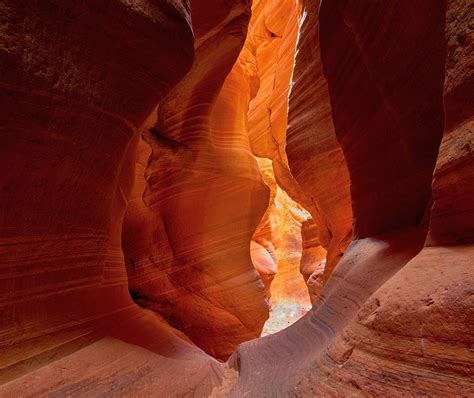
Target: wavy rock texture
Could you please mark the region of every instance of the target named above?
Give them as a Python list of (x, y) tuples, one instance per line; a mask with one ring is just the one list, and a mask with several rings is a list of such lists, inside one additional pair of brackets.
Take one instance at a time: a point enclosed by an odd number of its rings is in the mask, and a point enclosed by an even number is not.
[[(1, 132), (0, 261), (2, 265), (0, 307), (0, 382), (10, 382), (0, 387), (0, 395), (8, 397), (84, 393), (89, 396), (102, 395), (104, 390), (116, 392), (121, 383), (128, 394), (151, 394), (150, 378), (171, 376), (178, 368), (183, 377), (182, 385), (163, 383), (152, 390), (160, 395), (197, 393), (206, 395), (219, 380), (222, 371), (211, 358), (182, 339), (158, 317), (142, 310), (130, 299), (121, 245), (121, 225), (132, 183), (138, 130), (160, 99), (190, 68), (193, 55), (193, 41), (187, 4), (182, 1), (162, 1), (132, 3), (125, 1), (96, 2), (92, 1), (4, 1), (0, 2), (2, 27), (0, 38)], [(123, 340), (99, 338), (109, 334)], [(96, 369), (84, 369), (92, 361)], [(34, 374), (28, 373), (41, 366)]]
[[(472, 380), (467, 377), (472, 355), (466, 348), (471, 336), (468, 319), (461, 315), (470, 301), (468, 284), (459, 282), (469, 271), (468, 247), (454, 251), (453, 258), (466, 257), (456, 265), (460, 269), (446, 278), (427, 256), (433, 249), (421, 251), (426, 235), (431, 198), (431, 182), (443, 129), (443, 88), (446, 55), (444, 25), (446, 10), (443, 3), (389, 1), (381, 3), (346, 1), (322, 2), (320, 12), (320, 54), (328, 89), (336, 135), (347, 161), (354, 218), (354, 239), (321, 292), (315, 307), (299, 322), (277, 334), (241, 345), (230, 360), (241, 372), (230, 396), (300, 395), (305, 396), (399, 396), (403, 395), (430, 396), (442, 391), (444, 396), (468, 396), (472, 394)], [(430, 309), (429, 290), (438, 292), (433, 299), (441, 313)], [(460, 319), (437, 329), (445, 314), (451, 321), (456, 313)], [(419, 321), (411, 325), (404, 322), (405, 311)], [(426, 283), (424, 275), (436, 273), (435, 283)], [(426, 267), (414, 267), (421, 256)], [(434, 184), (434, 197), (441, 194), (436, 185), (437, 178)], [(447, 37), (449, 43), (452, 32), (448, 22)], [(448, 294), (456, 286), (460, 295)], [(466, 21), (457, 21), (458, 27), (466, 25)], [(435, 203), (433, 218), (437, 214)]]
[[(468, 28), (473, 23), (474, 7), (473, 3), (452, 1), (447, 3), (446, 26), (447, 55), (444, 88), (445, 130), (439, 153), (432, 186), (434, 203), (430, 215), (428, 236), (423, 250), (363, 305), (355, 321), (336, 345), (338, 350), (343, 345), (353, 353), (340, 371), (339, 377), (352, 379), (356, 387), (370, 392), (375, 395), (383, 393), (395, 396), (406, 394), (421, 396), (471, 397), (474, 393), (474, 299), (472, 279), (474, 272), (474, 214), (472, 200), (474, 196), (474, 100), (472, 95), (474, 88), (474, 31)], [(382, 385), (372, 380), (389, 380)], [(361, 366), (368, 372), (360, 375)]]
[[(298, 18), (301, 8), (295, 0), (276, 1), (272, 0), (262, 0), (253, 2), (252, 17), (249, 28), (249, 35), (254, 39), (251, 43), (255, 48), (255, 60), (259, 82), (259, 90), (250, 103), (249, 114), (249, 139), (253, 153), (260, 158), (262, 174), (271, 176), (264, 180), (272, 190), (270, 205), (253, 239), (264, 239), (271, 242), (274, 247), (279, 245), (278, 240), (282, 242), (294, 242), (281, 249), (278, 264), (279, 276), (272, 290), (281, 292), (282, 298), (289, 299), (289, 291), (293, 292), (293, 299), (297, 299), (297, 292), (305, 292), (301, 287), (301, 276), (296, 272), (301, 251), (300, 224), (307, 216), (296, 215), (301, 209), (301, 205), (310, 210), (314, 215), (318, 213), (310, 196), (306, 194), (290, 173), (286, 151), (286, 134), (288, 119), (288, 99), (295, 58), (295, 51), (298, 32)], [(273, 226), (268, 221), (272, 213), (274, 221), (278, 217), (278, 213), (284, 214), (286, 209), (296, 217), (289, 216), (286, 222), (276, 222)], [(272, 204), (278, 189), (282, 192), (280, 206), (277, 210)], [(278, 236), (278, 230), (293, 229), (293, 231), (280, 238), (272, 237), (272, 231)]]
[(299, 301), (306, 302), (308, 297), (304, 280), (300, 272), (299, 268), (302, 250), (301, 225), (310, 215), (288, 196), (281, 188), (277, 188), (273, 209), (271, 209), (270, 220), (272, 227), (276, 249), (276, 254), (278, 261), (278, 270), (272, 285), (273, 303), (280, 300), (297, 302)]
[(237, 61), (245, 40), (251, 5), (248, 1), (229, 2), (223, 7), (214, 1), (202, 2), (191, 2), (194, 29), (196, 36), (195, 59), (189, 74), (160, 102), (154, 127), (144, 136), (148, 150), (144, 152), (137, 182), (136, 206), (127, 217), (124, 228), (124, 246), (131, 291), (139, 304), (160, 314), (208, 353), (219, 358), (227, 358), (240, 342), (258, 337), (268, 316), (268, 306), (263, 285), (251, 262), (250, 240), (268, 204), (268, 189), (263, 182), (256, 161), (249, 149), (247, 126), (248, 103), (258, 87), (251, 50), (245, 48)]
[[(277, 236), (276, 226), (272, 224), (272, 220), (271, 216), (276, 213), (275, 201), (278, 187), (275, 180), (271, 160), (257, 157), (256, 159), (264, 182), (270, 189), (270, 194), (268, 206), (255, 231), (252, 237), (251, 246), (251, 257), (253, 265), (258, 272), (265, 286), (266, 297), (271, 298), (271, 284), (278, 270), (278, 258), (276, 250), (280, 242)], [(253, 45), (253, 36), (249, 35), (246, 45)]]
[[(0, 124), (1, 128), (0, 163), (0, 397), (77, 396), (204, 396), (474, 397), (474, 309), (472, 276), (474, 272), (474, 26), (472, 1), (342, 0), (303, 2), (269, 0), (191, 1), (192, 11), (185, 0), (35, 1), (0, 1)], [(292, 297), (298, 270), (292, 253), (303, 250), (299, 265), (315, 307), (300, 320), (278, 333), (241, 344), (224, 366), (209, 355), (225, 359), (238, 343), (258, 336), (267, 317), (270, 282), (273, 300)], [(298, 49), (295, 54), (299, 14), (301, 18)], [(312, 213), (308, 216), (290, 197)], [(289, 84), (296, 59), (292, 89)], [(251, 6), (253, 14), (247, 34)]]
[(253, 2), (252, 17), (249, 28), (249, 35), (253, 40), (255, 59), (259, 83), (259, 89), (255, 97), (251, 100), (248, 114), (249, 122), (249, 138), (252, 151), (256, 156), (272, 160), (273, 174), (278, 186), (282, 188), (290, 197), (305, 208), (317, 214), (312, 199), (300, 186), (290, 173), (286, 151), (286, 134), (288, 118), (288, 98), (290, 90), (290, 84), (295, 61), (295, 52), (298, 33), (298, 18), (300, 14), (300, 7), (298, 3), (292, 0), (259, 0)]
[[(331, 107), (327, 83), (323, 75), (320, 53), (318, 11), (319, 3), (306, 1), (304, 5), (304, 9), (300, 23), (300, 30), (289, 102), (287, 141), (286, 150), (291, 173), (311, 200), (312, 206), (308, 208), (313, 216), (319, 243), (327, 252), (327, 259), (321, 283), (325, 282), (350, 243), (352, 231), (352, 214), (349, 187), (349, 177), (345, 157), (336, 137), (331, 111)], [(314, 285), (311, 289), (314, 295), (318, 289), (313, 289)]]
[(294, 322), (307, 312), (310, 307), (310, 299), (304, 278), (300, 272), (300, 263), (302, 252), (301, 224), (309, 217), (308, 213), (294, 202), (280, 187), (276, 186), (276, 194), (274, 200), (267, 210), (268, 217), (272, 233), (272, 241), (270, 242), (275, 249), (276, 265), (275, 274), (271, 286), (271, 309), (270, 316), (263, 329), (262, 336), (274, 333)]
[(291, 77), (293, 71), (295, 48), (298, 29), (297, 21), (299, 10), (296, 2), (292, 0), (277, 1), (273, 0), (258, 0), (253, 3), (251, 23), (249, 27), (249, 34), (253, 37), (255, 48), (256, 65), (260, 84), (258, 93), (250, 103), (249, 114), (249, 135), (252, 151), (257, 156), (278, 160), (286, 164), (286, 156), (285, 151), (287, 119), (288, 95)]

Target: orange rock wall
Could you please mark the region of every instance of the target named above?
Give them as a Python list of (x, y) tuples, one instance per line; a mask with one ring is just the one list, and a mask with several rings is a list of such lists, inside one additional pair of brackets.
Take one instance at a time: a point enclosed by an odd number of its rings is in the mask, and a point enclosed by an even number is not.
[[(117, 379), (127, 377), (127, 394), (148, 394), (151, 388), (143, 381), (147, 358), (154, 357), (155, 367), (149, 375), (171, 378), (176, 359), (187, 365), (181, 370), (187, 380), (172, 390), (182, 394), (197, 392), (206, 394), (223, 374), (204, 353), (183, 340), (159, 318), (141, 310), (130, 298), (121, 245), (122, 221), (132, 186), (138, 131), (155, 106), (191, 67), (193, 53), (193, 42), (188, 4), (180, 1), (144, 1), (132, 4), (127, 1), (96, 2), (52, 1), (38, 2), (5, 0), (0, 2), (2, 29), (0, 36), (1, 165), (0, 218), (0, 261), (2, 265), (0, 305), (0, 383), (12, 381), (1, 387), (1, 396), (37, 396), (56, 391), (60, 395), (70, 390), (68, 383), (95, 393), (101, 388), (117, 392)], [(81, 362), (85, 357), (106, 365), (93, 372), (93, 382), (87, 373), (81, 373)], [(109, 363), (107, 354), (117, 342), (121, 351), (115, 364)], [(42, 366), (77, 351), (76, 360), (64, 358), (61, 366)], [(169, 395), (171, 386), (165, 383), (153, 388), (160, 394)], [(103, 339), (91, 344), (106, 334), (123, 340)], [(38, 374), (21, 376), (41, 366)], [(190, 381), (197, 378), (203, 382), (198, 386)], [(137, 366), (127, 369), (127, 361)], [(78, 349), (88, 345), (87, 353)], [(134, 343), (151, 351), (125, 343)]]
[(159, 104), (156, 123), (143, 138), (149, 147), (140, 163), (147, 167), (137, 179), (139, 208), (128, 216), (124, 228), (124, 246), (131, 291), (138, 303), (162, 315), (174, 326), (185, 333), (193, 342), (215, 357), (224, 358), (230, 355), (238, 343), (258, 336), (268, 315), (268, 307), (263, 284), (253, 267), (250, 256), (250, 240), (268, 204), (268, 189), (263, 182), (256, 162), (249, 148), (247, 129), (247, 113), (249, 101), (256, 91), (255, 70), (252, 53), (246, 48), (241, 52), (246, 36), (251, 4), (247, 1), (234, 1), (215, 15), (214, 24), (209, 23), (214, 14), (206, 12), (218, 6), (212, 2), (191, 2), (196, 37), (194, 62), (188, 74)]
[(317, 2), (304, 2), (303, 10), (300, 22), (300, 29), (289, 101), (287, 141), (286, 150), (291, 173), (304, 191), (310, 197), (312, 205), (309, 209), (312, 213), (320, 246), (327, 250), (327, 259), (324, 273), (323, 282), (327, 279), (344, 252), (351, 240), (352, 228), (352, 214), (347, 165), (343, 152), (337, 140), (332, 117), (328, 86), (322, 71), (323, 66), (320, 57), (319, 27)]
[[(280, 1), (262, 0), (253, 2), (253, 13), (249, 28), (249, 34), (253, 39), (251, 43), (255, 48), (255, 59), (259, 84), (259, 89), (254, 99), (250, 101), (249, 116), (249, 136), (252, 152), (261, 159), (260, 164), (266, 159), (270, 160), (261, 167), (263, 174), (271, 175), (270, 179), (264, 179), (272, 190), (271, 203), (253, 239), (267, 241), (275, 248), (283, 243), (279, 253), (278, 269), (277, 282), (273, 289), (288, 299), (290, 290), (295, 296), (297, 291), (305, 292), (301, 287), (301, 277), (297, 272), (302, 243), (301, 241), (300, 224), (303, 220), (298, 215), (292, 222), (291, 209), (302, 205), (314, 214), (319, 214), (312, 199), (300, 186), (290, 173), (286, 150), (288, 115), (288, 102), (295, 60), (295, 51), (298, 33), (298, 19), (301, 11), (298, 2), (291, 0)], [(281, 201), (282, 208), (276, 209), (273, 203), (278, 187), (290, 197)], [(276, 222), (279, 213), (291, 215), (287, 222)], [(291, 234), (278, 238), (280, 229), (292, 230)], [(269, 221), (271, 213), (276, 223), (272, 226)], [(296, 206), (292, 203), (292, 199), (298, 202)], [(273, 170), (267, 170), (270, 164)]]
[[(474, 396), (474, 310), (472, 276), (474, 272), (473, 4), (470, 0), (423, 1), (324, 0), (320, 3), (264, 0), (148, 1), (0, 1), (0, 127), (0, 277), (0, 396), (206, 396), (224, 393), (229, 397), (296, 396), (435, 396), (468, 398)], [(219, 358), (226, 358), (240, 342), (258, 336), (268, 313), (268, 290), (278, 262), (294, 265), (273, 279), (274, 297), (290, 296), (295, 267), (290, 254), (303, 249), (300, 267), (315, 305), (300, 321), (275, 334), (240, 344), (225, 367), (198, 347)], [(291, 210), (291, 197), (313, 214), (309, 221)], [(323, 271), (326, 248), (328, 265)]]
[(287, 193), (280, 188), (276, 182), (271, 160), (266, 158), (257, 158), (258, 163), (265, 182), (271, 190), (269, 205), (254, 234), (251, 243), (253, 263), (267, 287), (269, 298), (271, 295), (271, 304), (277, 304), (281, 301), (285, 302), (289, 300), (296, 302), (301, 301), (306, 302), (307, 296), (304, 280), (299, 270), (302, 249), (301, 224), (310, 216), (301, 206), (290, 198)]
[(296, 1), (292, 0), (277, 1), (273, 0), (258, 0), (253, 2), (252, 19), (249, 28), (249, 33), (254, 39), (256, 63), (260, 85), (259, 90), (255, 98), (251, 101), (249, 111), (249, 134), (252, 151), (257, 157), (264, 157), (281, 162), (286, 163), (285, 145), (286, 141), (287, 113), (289, 84), (293, 70), (296, 41), (298, 30), (297, 20), (299, 13), (299, 8)]
[(302, 245), (302, 250), (300, 264), (300, 271), (306, 283), (311, 302), (313, 304), (314, 304), (325, 282), (324, 272), (325, 270), (327, 253), (325, 249), (321, 246), (319, 238), (319, 230), (317, 225), (312, 218), (303, 222), (301, 227)]
[[(469, 66), (472, 61), (471, 39), (472, 7), (468, 2), (433, 3), (429, 2), (390, 1), (379, 3), (341, 0), (321, 3), (319, 18), (319, 46), (312, 46), (317, 54), (319, 47), (324, 76), (318, 79), (326, 79), (335, 134), (346, 159), (349, 175), (355, 237), (320, 293), (315, 307), (299, 322), (276, 334), (240, 345), (230, 361), (239, 371), (240, 375), (229, 396), (249, 395), (257, 397), (275, 394), (290, 395), (354, 396), (471, 396), (474, 390), (472, 371), (473, 359), (468, 347), (472, 344), (472, 284), (469, 280), (473, 265), (470, 240), (471, 188), (471, 158), (469, 125), (472, 121), (472, 104), (466, 93), (473, 90)], [(466, 222), (455, 222), (457, 210), (466, 213)]]

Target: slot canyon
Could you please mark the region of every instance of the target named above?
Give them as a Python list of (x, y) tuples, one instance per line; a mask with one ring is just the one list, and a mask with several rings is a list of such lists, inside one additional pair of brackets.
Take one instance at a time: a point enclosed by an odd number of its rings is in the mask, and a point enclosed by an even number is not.
[(0, 0), (0, 397), (228, 397), (232, 398), (293, 397), (474, 397), (474, 0)]

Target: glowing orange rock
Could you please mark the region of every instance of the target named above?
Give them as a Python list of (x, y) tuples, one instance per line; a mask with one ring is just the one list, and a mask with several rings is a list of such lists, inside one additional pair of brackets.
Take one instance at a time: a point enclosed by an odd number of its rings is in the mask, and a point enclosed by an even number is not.
[[(149, 148), (142, 163), (147, 165), (137, 183), (140, 187), (137, 196), (142, 210), (131, 215), (130, 224), (124, 223), (124, 249), (132, 294), (139, 304), (162, 315), (174, 326), (185, 333), (193, 342), (215, 357), (227, 358), (240, 342), (259, 336), (268, 314), (268, 306), (263, 285), (250, 260), (250, 239), (268, 203), (268, 189), (263, 182), (256, 161), (249, 149), (247, 125), (248, 103), (256, 91), (255, 71), (252, 55), (243, 51), (237, 60), (244, 43), (251, 5), (246, 1), (237, 1), (224, 7), (226, 12), (206, 12), (216, 6), (211, 2), (195, 1), (191, 3), (196, 37), (195, 59), (190, 71), (161, 102), (157, 111), (157, 121), (144, 138)], [(142, 230), (136, 235), (128, 230), (128, 224)], [(137, 221), (140, 211), (144, 216)]]
[[(268, 285), (275, 279), (271, 286), (272, 303), (276, 304), (280, 301), (308, 302), (304, 279), (299, 271), (302, 248), (301, 225), (310, 215), (288, 196), (277, 184), (275, 180), (271, 160), (264, 158), (258, 158), (258, 163), (265, 182), (271, 189), (269, 206), (254, 234), (253, 241), (264, 249), (274, 260), (274, 270), (271, 279), (268, 278), (268, 272), (259, 272)], [(257, 270), (262, 266), (254, 261)]]
[[(288, 111), (288, 98), (291, 77), (293, 72), (298, 25), (299, 5), (293, 0), (276, 1), (272, 0), (262, 0), (253, 2), (252, 17), (249, 28), (249, 35), (254, 39), (250, 43), (255, 49), (255, 59), (259, 83), (259, 88), (255, 98), (251, 100), (249, 111), (249, 139), (253, 153), (259, 157), (259, 164), (266, 183), (271, 189), (270, 205), (255, 234), (254, 239), (264, 238), (271, 241), (278, 253), (278, 268), (280, 273), (272, 290), (279, 292), (288, 299), (290, 290), (295, 300), (302, 280), (297, 271), (301, 249), (301, 239), (300, 228), (302, 220), (308, 216), (295, 216), (293, 209), (298, 208), (292, 199), (311, 210), (313, 203), (293, 178), (289, 170), (285, 147)], [(280, 191), (279, 210), (275, 206), (275, 199)], [(278, 214), (287, 214), (287, 220), (279, 219)], [(273, 301), (278, 300), (274, 294)], [(293, 233), (287, 233), (291, 228)]]
[(311, 301), (314, 304), (325, 282), (324, 271), (325, 271), (327, 251), (321, 246), (319, 239), (318, 227), (312, 218), (303, 222), (301, 230), (302, 240), (302, 253), (300, 263), (300, 271), (303, 277), (306, 282)]
[[(322, 1), (319, 17), (321, 56), (329, 92), (336, 135), (346, 158), (350, 177), (355, 237), (321, 292), (316, 305), (301, 321), (276, 334), (240, 345), (231, 360), (241, 374), (230, 396), (248, 395), (256, 397), (277, 394), (311, 394), (315, 391), (323, 395), (421, 395), (470, 396), (474, 390), (470, 368), (472, 362), (467, 343), (472, 340), (471, 309), (467, 276), (473, 266), (471, 246), (426, 248), (421, 252), (428, 228), (432, 177), (443, 129), (443, 86), (445, 70), (445, 8), (443, 3), (407, 2), (389, 1), (382, 3), (347, 1)], [(443, 189), (459, 178), (470, 178), (470, 173), (458, 159), (471, 159), (471, 150), (458, 150), (449, 137), (455, 130), (447, 130), (438, 162), (438, 170), (433, 185), (434, 205), (431, 218), (440, 220), (439, 208), (444, 210)], [(469, 6), (452, 1), (448, 15), (447, 43), (454, 42), (452, 30), (462, 32), (469, 23)], [(448, 56), (448, 65), (457, 65), (446, 73), (445, 97), (449, 127), (450, 87), (454, 86), (452, 76), (458, 76), (460, 94), (472, 84), (468, 78), (462, 83), (460, 62)], [(470, 216), (471, 185), (465, 184), (449, 194), (459, 200), (453, 209), (462, 209)], [(469, 236), (463, 223), (456, 229), (452, 223), (450, 236)], [(463, 130), (472, 119), (472, 112), (467, 112), (456, 126)], [(458, 154), (446, 172), (447, 157), (442, 154), (449, 149)], [(458, 164), (462, 175), (453, 178)], [(445, 261), (456, 264), (451, 268)]]

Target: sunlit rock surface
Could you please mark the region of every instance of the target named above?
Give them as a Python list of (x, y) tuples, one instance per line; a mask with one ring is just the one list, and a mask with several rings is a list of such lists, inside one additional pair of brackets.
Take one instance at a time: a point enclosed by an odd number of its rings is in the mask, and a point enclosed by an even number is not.
[(301, 231), (302, 225), (310, 217), (309, 213), (293, 200), (276, 184), (271, 160), (266, 158), (257, 158), (258, 163), (265, 182), (271, 189), (270, 200), (267, 210), (255, 232), (251, 244), (252, 261), (265, 284), (271, 307), (270, 316), (265, 324), (262, 335), (274, 333), (293, 323), (308, 311), (310, 307), (310, 299), (303, 275), (300, 271), (300, 265), (303, 249), (303, 244)]
[[(252, 151), (259, 158), (259, 165), (266, 183), (271, 189), (270, 204), (254, 236), (254, 240), (270, 242), (276, 251), (277, 262), (275, 278), (271, 286), (271, 298), (272, 312), (268, 322), (272, 323), (272, 317), (279, 312), (277, 303), (294, 308), (291, 312), (303, 313), (309, 304), (307, 292), (301, 275), (298, 271), (302, 250), (301, 223), (308, 218), (307, 209), (311, 209), (313, 205), (311, 198), (304, 192), (290, 173), (286, 153), (286, 134), (288, 114), (288, 99), (295, 58), (295, 51), (298, 32), (298, 18), (301, 10), (299, 4), (292, 0), (277, 1), (269, 0), (253, 2), (252, 17), (249, 27), (249, 34), (253, 39), (259, 88), (255, 97), (250, 101), (249, 116), (249, 138)], [(287, 308), (282, 313), (288, 313)]]
[(136, 193), (141, 208), (127, 216), (124, 227), (124, 250), (132, 295), (140, 305), (161, 314), (170, 324), (183, 332), (197, 345), (216, 358), (227, 358), (239, 343), (259, 336), (268, 314), (268, 307), (263, 284), (252, 264), (250, 254), (250, 240), (268, 204), (268, 189), (263, 182), (256, 161), (249, 148), (247, 125), (248, 103), (258, 89), (252, 55), (246, 47), (241, 53), (246, 36), (251, 4), (247, 1), (235, 1), (223, 7), (216, 2), (192, 1), (191, 5), (194, 31), (196, 36), (194, 62), (189, 72), (159, 104), (155, 125), (142, 137), (149, 148), (139, 165), (147, 165), (135, 182), (140, 188)]
[[(314, 309), (294, 325), (276, 334), (241, 345), (230, 360), (240, 374), (230, 396), (269, 396), (273, 395), (332, 396), (471, 396), (474, 388), (472, 373), (473, 356), (468, 347), (472, 342), (472, 282), (468, 282), (473, 265), (469, 239), (470, 222), (450, 224), (451, 236), (463, 236), (463, 246), (455, 247), (452, 240), (435, 240), (436, 222), (441, 223), (440, 210), (449, 216), (459, 210), (469, 217), (471, 213), (471, 184), (465, 184), (471, 175), (465, 167), (472, 155), (469, 145), (457, 146), (451, 137), (472, 121), (472, 103), (463, 95), (450, 95), (450, 88), (456, 87), (459, 93), (472, 88), (471, 68), (460, 69), (469, 53), (470, 30), (465, 31), (472, 19), (472, 6), (465, 2), (449, 2), (445, 32), (446, 9), (443, 3), (386, 1), (382, 3), (342, 1), (322, 2), (319, 15), (320, 33), (319, 38), (322, 67), (327, 84), (335, 133), (346, 159), (349, 173), (355, 237), (318, 297)], [(438, 158), (433, 185), (434, 206), (430, 215), (432, 176)], [(462, 118), (458, 107), (449, 103), (462, 97)], [(450, 109), (455, 109), (457, 122), (450, 125)], [(445, 194), (450, 196), (450, 206), (445, 207)], [(444, 121), (443, 100), (446, 105), (446, 127)], [(444, 129), (444, 138), (439, 156), (438, 151)], [(470, 133), (458, 133), (465, 139)], [(438, 246), (448, 241), (450, 246)], [(430, 247), (423, 248), (425, 240)], [(449, 149), (449, 162), (445, 154)]]
[(302, 223), (301, 229), (302, 243), (302, 250), (300, 264), (300, 271), (307, 285), (308, 292), (310, 296), (311, 303), (315, 303), (318, 296), (324, 284), (326, 279), (324, 275), (326, 264), (327, 251), (321, 246), (319, 238), (318, 226), (311, 217)]
[[(468, 0), (417, 1), (325, 0), (318, 2), (285, 0), (179, 1), (22, 1), (0, 0), (0, 123), (0, 286), (0, 397), (84, 396), (237, 397), (309, 396), (333, 397), (474, 397), (474, 323), (473, 281), (474, 267), (473, 3)], [(239, 346), (226, 364), (215, 360), (228, 357)]]

